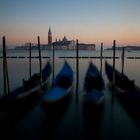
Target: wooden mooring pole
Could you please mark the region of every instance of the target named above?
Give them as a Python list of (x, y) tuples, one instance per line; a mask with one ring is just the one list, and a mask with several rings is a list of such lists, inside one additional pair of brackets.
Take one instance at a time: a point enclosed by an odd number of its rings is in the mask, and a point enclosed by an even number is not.
[(40, 86), (42, 86), (42, 67), (41, 54), (40, 41), (40, 37), (38, 35), (38, 45), (39, 57), (39, 64), (40, 76)]
[(31, 42), (29, 45), (29, 76), (31, 80)]
[(76, 101), (78, 101), (78, 97), (79, 83), (79, 53), (78, 44), (78, 40), (76, 40), (76, 74), (77, 72), (76, 77)]
[[(116, 55), (115, 52), (116, 44), (116, 40), (114, 40), (113, 43), (113, 71), (112, 75), (113, 73), (112, 78), (112, 83), (113, 89), (113, 93), (114, 95), (115, 82), (115, 59)], [(112, 97), (113, 97), (113, 96), (112, 95)]]
[(6, 95), (10, 93), (9, 79), (8, 72), (7, 60), (6, 51), (6, 42), (5, 35), (2, 40), (3, 40), (3, 66), (4, 80), (4, 94)]
[(55, 62), (54, 58), (55, 60), (55, 56), (54, 47), (55, 47), (53, 42), (53, 72), (52, 79), (54, 82), (54, 60)]
[(3, 74), (4, 78), (3, 76), (4, 80), (3, 78), (4, 82), (4, 91), (5, 97), (7, 95), (7, 91), (6, 84), (7, 86), (6, 81), (6, 76), (5, 63), (6, 60), (5, 55), (5, 37), (2, 38), (3, 44)]
[(125, 47), (123, 47), (122, 52), (122, 74), (124, 74), (124, 64), (125, 52)]
[(100, 74), (102, 77), (102, 62), (103, 50), (103, 43), (101, 43), (101, 48), (100, 61)]

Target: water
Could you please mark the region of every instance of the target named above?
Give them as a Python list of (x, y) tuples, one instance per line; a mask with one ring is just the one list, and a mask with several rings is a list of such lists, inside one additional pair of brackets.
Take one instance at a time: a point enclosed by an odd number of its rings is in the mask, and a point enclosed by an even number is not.
[[(3, 112), (1, 112), (2, 120), (8, 120), (4, 126), (3, 131), (9, 133), (9, 137), (24, 139), (40, 139), (44, 137), (54, 139), (85, 139), (90, 137), (93, 139), (130, 139), (140, 139), (139, 132), (139, 128), (134, 120), (130, 117), (128, 113), (119, 102), (115, 99), (112, 105), (111, 94), (109, 91), (107, 86), (108, 82), (106, 75), (104, 71), (104, 58), (103, 61), (103, 77), (105, 81), (105, 90), (103, 91), (105, 95), (105, 104), (99, 118), (93, 121), (91, 117), (86, 119), (86, 115), (82, 113), (82, 98), (84, 93), (83, 89), (83, 85), (84, 77), (90, 60), (99, 68), (100, 66), (100, 59), (92, 59), (90, 58), (86, 59), (83, 57), (96, 57), (100, 56), (100, 51), (79, 51), (79, 57), (80, 55), (79, 64), (79, 103), (75, 102), (75, 80), (73, 84), (73, 92), (72, 97), (70, 104), (63, 115), (59, 119), (54, 117), (51, 123), (47, 121), (47, 115), (41, 107), (40, 104), (35, 105), (34, 107), (22, 115), (18, 112), (11, 113), (7, 115), (3, 115)], [(26, 57), (24, 58), (8, 58), (8, 68), (10, 84), (10, 90), (12, 91), (17, 87), (22, 85), (22, 79), (28, 79), (29, 75), (29, 71), (28, 58), (29, 54), (28, 51), (23, 51), (20, 50), (16, 51), (8, 51), (7, 56), (12, 57), (10, 56)], [(140, 63), (140, 59), (127, 59), (127, 57), (140, 57), (140, 51), (135, 51), (127, 52), (126, 50), (125, 57), (125, 64), (124, 73), (131, 79), (135, 80), (136, 85), (140, 87), (140, 78), (139, 73)], [(76, 57), (76, 52), (72, 50), (69, 51), (65, 50), (56, 50), (55, 53), (55, 76), (62, 67), (65, 59), (67, 60), (72, 67), (74, 75), (76, 79), (76, 59), (72, 58), (61, 58), (64, 57)], [(42, 60), (43, 68), (48, 59), (52, 64), (52, 51), (46, 50), (42, 52)], [(32, 74), (39, 72), (39, 62), (37, 58), (32, 58)], [(116, 68), (121, 71), (121, 51), (117, 51), (116, 56), (120, 58), (116, 60)], [(0, 57), (0, 81), (3, 81), (3, 73), (2, 60)], [(113, 54), (112, 51), (107, 51), (107, 50), (103, 52), (103, 57), (112, 57)], [(3, 82), (1, 82), (0, 87), (0, 95), (3, 95)], [(38, 52), (33, 50), (32, 55), (34, 57), (38, 56)], [(111, 64), (112, 64), (112, 59), (105, 59)], [(86, 120), (89, 118), (90, 122)], [(97, 125), (99, 129), (97, 132)], [(46, 56), (51, 58), (45, 58)], [(9, 119), (3, 119), (7, 117)], [(0, 56), (2, 56), (1, 52)]]

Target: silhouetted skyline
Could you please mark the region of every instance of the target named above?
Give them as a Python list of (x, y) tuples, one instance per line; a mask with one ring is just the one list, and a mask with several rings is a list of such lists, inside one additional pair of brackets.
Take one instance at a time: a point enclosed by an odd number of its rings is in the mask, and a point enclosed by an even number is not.
[(119, 46), (120, 45), (140, 45), (139, 35), (140, 37), (140, 27), (139, 29), (140, 21), (139, 16), (140, 10), (139, 6), (140, 2), (139, 0), (70, 0), (10, 0), (0, 0), (0, 16), (1, 22), (0, 24), (1, 38), (4, 34), (7, 38), (7, 43), (11, 45), (15, 45), (27, 42), (37, 42), (37, 36), (39, 35), (42, 43), (47, 43), (47, 36), (49, 27), (50, 25), (53, 33), (53, 42), (58, 37), (63, 37), (65, 34), (68, 38), (75, 39), (79, 39), (80, 42), (100, 44), (102, 41), (107, 46), (112, 44), (112, 40), (116, 39)]

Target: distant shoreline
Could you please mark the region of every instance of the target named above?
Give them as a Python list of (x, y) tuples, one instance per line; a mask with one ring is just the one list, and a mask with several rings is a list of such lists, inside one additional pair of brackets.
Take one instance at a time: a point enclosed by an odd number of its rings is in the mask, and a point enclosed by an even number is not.
[[(121, 49), (125, 48), (125, 50), (130, 51), (140, 51), (140, 46), (125, 46), (121, 47), (116, 47), (115, 50), (123, 50)], [(112, 48), (108, 48), (104, 50), (113, 50), (113, 46)]]

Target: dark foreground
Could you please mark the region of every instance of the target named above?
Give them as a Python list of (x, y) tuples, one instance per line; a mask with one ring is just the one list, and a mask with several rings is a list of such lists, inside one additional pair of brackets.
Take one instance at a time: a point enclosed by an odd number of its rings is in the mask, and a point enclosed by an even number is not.
[(52, 106), (42, 104), (40, 100), (37, 101), (29, 106), (21, 108), (17, 107), (16, 109), (12, 109), (5, 111), (1, 110), (0, 115), (0, 139), (11, 139), (15, 140), (18, 139), (22, 140), (27, 139), (25, 140), (32, 139), (37, 140), (46, 139), (57, 140), (55, 139), (68, 140), (83, 140), (92, 139), (97, 140), (95, 139), (104, 140), (119, 140), (123, 139), (128, 140), (140, 140), (140, 123), (139, 119), (136, 119), (133, 115), (129, 115), (129, 113), (115, 97), (112, 102), (111, 93), (106, 88), (104, 91), (105, 97), (105, 101), (101, 106), (95, 107), (91, 105), (86, 105), (82, 102), (83, 92), (79, 92), (79, 100), (77, 103), (75, 100), (75, 96), (74, 91), (71, 97), (66, 100), (63, 104), (56, 104)]

